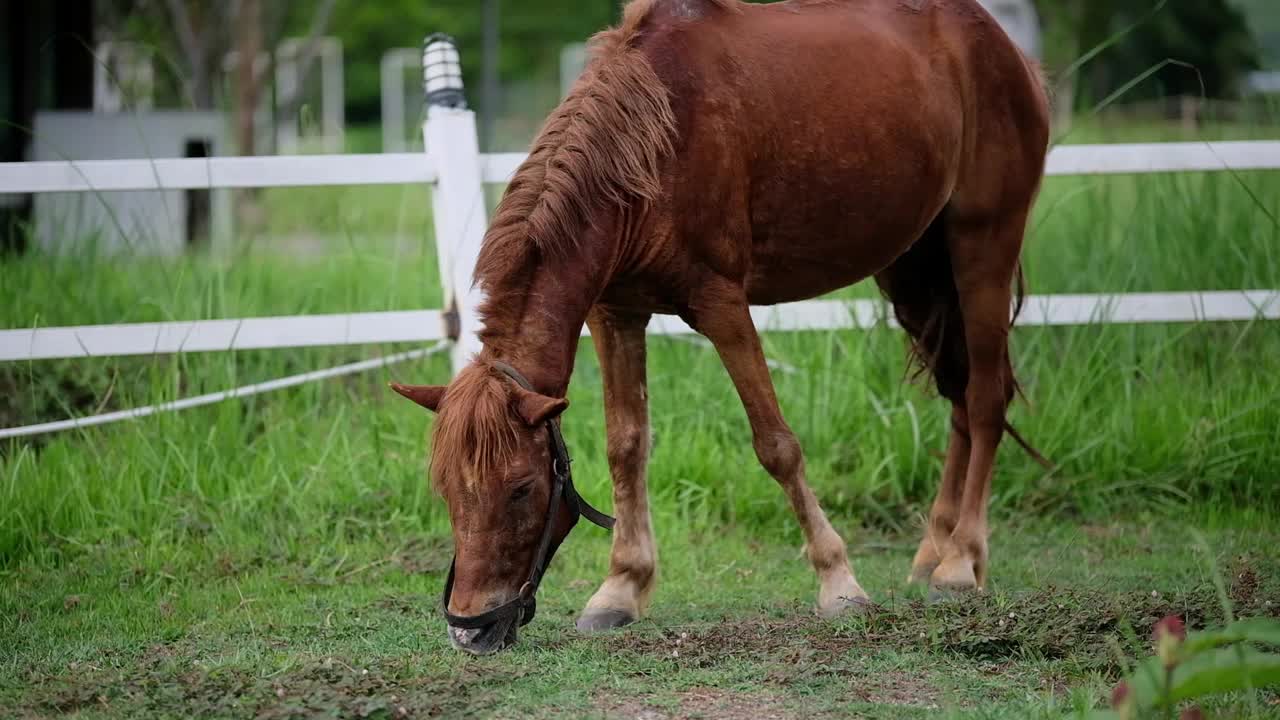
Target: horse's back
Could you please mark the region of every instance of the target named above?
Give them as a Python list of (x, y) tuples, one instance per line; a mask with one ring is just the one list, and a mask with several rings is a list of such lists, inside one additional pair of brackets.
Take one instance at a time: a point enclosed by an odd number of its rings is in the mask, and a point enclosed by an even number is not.
[[(847, 143), (865, 146), (856, 155), (874, 159), (875, 151), (910, 153), (918, 142), (938, 149), (969, 150), (974, 132), (983, 134), (983, 143), (999, 140), (1016, 143), (1022, 128), (1048, 120), (1044, 90), (1025, 57), (977, 0), (790, 0), (776, 4), (739, 5), (737, 13), (719, 10), (702, 18), (685, 38), (695, 56), (684, 58), (700, 66), (702, 89), (692, 104), (712, 119), (722, 110), (734, 111), (738, 141), (758, 142), (784, 138), (792, 155), (806, 151), (825, 153)], [(721, 9), (726, 0), (657, 0), (657, 4), (707, 3)]]
[[(997, 159), (1018, 155), (1026, 120), (1015, 116), (1036, 112), (1038, 88), (1020, 52), (975, 0), (799, 0), (763, 5), (736, 4), (725, 0), (652, 0), (652, 22), (640, 45), (670, 90), (681, 137), (670, 190), (679, 233), (725, 274), (746, 273), (754, 303), (772, 303), (812, 296), (861, 280), (889, 264), (919, 238), (971, 172), (980, 148), (1001, 147)], [(749, 237), (749, 253), (724, 241), (724, 236)]]

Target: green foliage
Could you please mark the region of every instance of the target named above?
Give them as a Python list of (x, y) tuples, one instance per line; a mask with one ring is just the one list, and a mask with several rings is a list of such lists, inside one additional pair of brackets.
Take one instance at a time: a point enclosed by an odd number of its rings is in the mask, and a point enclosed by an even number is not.
[[(1274, 65), (1280, 52), (1280, 16), (1268, 0), (1170, 0), (1162, 10), (1114, 43), (1081, 70), (1073, 99), (1078, 106), (1088, 107), (1165, 60), (1179, 61), (1162, 68), (1125, 95), (1125, 100), (1201, 94), (1202, 87), (1209, 97), (1231, 97), (1241, 73), (1259, 65), (1258, 45), (1246, 19), (1251, 17)], [(326, 32), (343, 40), (348, 120), (359, 124), (380, 119), (380, 61), (391, 48), (418, 48), (429, 32), (448, 32), (458, 39), (472, 104), (479, 106), (484, 5), (476, 0), (383, 0), (379, 2), (338, 2)], [(518, 146), (527, 141), (529, 118), (540, 117), (557, 98), (560, 53), (565, 44), (582, 41), (616, 21), (623, 0), (546, 0), (535, 3), (500, 2), (498, 76), (504, 92), (498, 114), (521, 116), (521, 129), (505, 145)], [(1044, 25), (1047, 65), (1057, 72), (1150, 11), (1156, 0), (1036, 0)], [(164, 3), (132, 0), (103, 0), (102, 24), (117, 36), (142, 42), (157, 50), (159, 105), (188, 105), (190, 61), (178, 43)], [(220, 59), (231, 46), (229, 5), (200, 0), (185, 0), (199, 29), (207, 30), (213, 99), (225, 107)], [(316, 0), (265, 4), (264, 30), (269, 44), (288, 36), (306, 36), (313, 18)]]
[(1104, 89), (1116, 87), (1119, 83), (1168, 58), (1193, 66), (1194, 72), (1183, 67), (1171, 66), (1156, 74), (1154, 82), (1135, 92), (1134, 97), (1155, 97), (1206, 94), (1210, 97), (1227, 97), (1235, 94), (1237, 81), (1243, 73), (1258, 67), (1257, 50), (1243, 15), (1224, 0), (1173, 1), (1149, 23), (1140, 27), (1116, 47), (1104, 73), (1091, 79), (1098, 84), (1089, 90), (1096, 99)]
[[(465, 77), (473, 104), (479, 101), (479, 86), (482, 67), (482, 3), (475, 0), (439, 0), (431, 3), (418, 0), (388, 0), (384, 2), (339, 3), (330, 31), (344, 42), (348, 116), (355, 121), (377, 120), (380, 110), (380, 59), (388, 49), (400, 47), (419, 48), (427, 33), (448, 32), (459, 42)], [(554, 84), (558, 75), (560, 51), (565, 44), (583, 41), (615, 20), (615, 0), (542, 0), (536, 3), (514, 2), (501, 2), (499, 76), (504, 83), (539, 81)]]
[(1261, 49), (1263, 66), (1273, 69), (1280, 69), (1280, 4), (1272, 0), (1234, 0), (1234, 4), (1241, 9), (1247, 18)]
[(1092, 0), (1085, 2), (1068, 2), (1064, 0), (1040, 0), (1037, 4), (1044, 20), (1048, 64), (1052, 70), (1061, 71), (1086, 54), (1100, 47), (1106, 48), (1079, 70), (1073, 101), (1077, 108), (1086, 108), (1165, 62), (1173, 60), (1124, 94), (1127, 101), (1186, 95), (1215, 98), (1235, 96), (1240, 75), (1259, 66), (1258, 48), (1245, 15), (1227, 0)]
[(1117, 687), (1113, 695), (1113, 709), (1090, 712), (1083, 717), (1129, 720), (1151, 717), (1170, 717), (1175, 708), (1192, 704), (1183, 717), (1203, 717), (1194, 705), (1220, 695), (1280, 686), (1280, 654), (1260, 650), (1259, 646), (1280, 647), (1280, 620), (1268, 618), (1253, 618), (1232, 623), (1220, 630), (1194, 633), (1184, 639), (1176, 634), (1162, 630), (1163, 624), (1157, 626), (1156, 634), (1157, 654), (1141, 662)]

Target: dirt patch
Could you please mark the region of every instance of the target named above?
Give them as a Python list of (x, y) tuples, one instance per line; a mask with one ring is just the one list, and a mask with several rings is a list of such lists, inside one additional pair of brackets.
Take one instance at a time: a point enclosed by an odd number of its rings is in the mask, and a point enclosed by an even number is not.
[(674, 703), (658, 705), (645, 703), (632, 699), (621, 700), (607, 699), (597, 704), (596, 711), (608, 720), (689, 720), (713, 717), (717, 720), (791, 720), (802, 716), (786, 706), (780, 697), (766, 693), (754, 692), (735, 692), (712, 688), (698, 688), (680, 693)]
[(865, 682), (861, 682), (851, 689), (851, 698), (867, 703), (881, 705), (890, 705), (934, 710), (939, 709), (942, 693), (919, 674), (913, 674), (897, 671), (877, 672)]
[(802, 618), (782, 620), (728, 620), (708, 626), (677, 626), (659, 629), (655, 632), (636, 632), (611, 636), (607, 639), (614, 651), (661, 657), (674, 665), (696, 668), (712, 667), (732, 660), (751, 659), (774, 659), (791, 651), (798, 658), (812, 651), (805, 632), (812, 623)]
[(1227, 584), (1228, 596), (1237, 615), (1254, 616), (1262, 616), (1280, 618), (1280, 591), (1273, 583), (1269, 585), (1257, 569), (1258, 559), (1241, 555), (1232, 565)]
[[(1180, 615), (1191, 629), (1222, 622), (1222, 607), (1212, 588), (1178, 595), (1135, 593), (1122, 594), (1049, 588), (1009, 597), (973, 596), (933, 606), (917, 601), (878, 607), (862, 617), (834, 625), (815, 619), (801, 606), (787, 619), (727, 619), (721, 623), (633, 632), (609, 638), (613, 651), (657, 657), (676, 667), (707, 668), (738, 660), (766, 661), (783, 668), (770, 678), (783, 683), (797, 675), (846, 671), (848, 664), (869, 651), (888, 649), (942, 652), (973, 660), (997, 662), (1012, 659), (1038, 658), (1052, 660), (1068, 657), (1090, 669), (1105, 673), (1118, 672), (1113, 648), (1116, 643), (1131, 656), (1147, 654), (1146, 639), (1155, 623), (1166, 615)], [(1244, 602), (1235, 611), (1242, 616), (1262, 615), (1275, 608), (1251, 584), (1247, 575), (1238, 579), (1236, 596)]]
[[(789, 702), (779, 691), (737, 691), (714, 688), (696, 688), (678, 694), (670, 702), (644, 701), (633, 698), (607, 698), (596, 704), (596, 712), (609, 720), (688, 720), (704, 718), (719, 720), (787, 720), (812, 716), (812, 697), (804, 703)], [(871, 674), (857, 679), (845, 694), (829, 699), (835, 704), (871, 704), (923, 709), (938, 709), (940, 700), (940, 692), (920, 677), (902, 672), (890, 671)]]
[(57, 677), (27, 676), (26, 706), (32, 716), (50, 713), (67, 714), (124, 707), (131, 716), (245, 717), (260, 720), (348, 717), (413, 718), (461, 715), (476, 707), (485, 707), (485, 696), (505, 683), (502, 676), (466, 669), (450, 677), (426, 677), (421, 673), (422, 659), (385, 660), (361, 666), (340, 658), (328, 658), (267, 676), (236, 668), (210, 668), (193, 657), (188, 646), (155, 646), (148, 649), (134, 666), (123, 670), (81, 665)]

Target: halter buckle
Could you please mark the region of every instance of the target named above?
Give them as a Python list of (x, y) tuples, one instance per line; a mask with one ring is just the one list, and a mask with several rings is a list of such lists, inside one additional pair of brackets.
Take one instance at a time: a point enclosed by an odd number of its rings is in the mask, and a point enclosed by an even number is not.
[(522, 603), (528, 603), (534, 596), (536, 592), (536, 585), (531, 581), (526, 581), (520, 589), (518, 596)]

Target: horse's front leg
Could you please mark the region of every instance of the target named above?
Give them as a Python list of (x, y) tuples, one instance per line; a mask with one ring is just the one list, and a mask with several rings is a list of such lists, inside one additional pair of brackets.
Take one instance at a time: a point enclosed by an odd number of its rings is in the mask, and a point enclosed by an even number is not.
[(705, 286), (689, 319), (694, 327), (711, 341), (730, 375), (746, 411), (752, 430), (754, 448), (759, 461), (784, 489), (805, 535), (807, 554), (820, 580), (817, 611), (823, 618), (835, 617), (849, 608), (869, 604), (869, 598), (856, 580), (848, 564), (845, 543), (830, 523), (806, 481), (804, 459), (798, 440), (782, 416), (758, 335), (754, 326), (745, 294), (741, 287), (722, 279)]
[(650, 442), (647, 402), (645, 330), (650, 316), (646, 314), (623, 314), (597, 306), (589, 315), (588, 323), (602, 370), (608, 458), (613, 484), (614, 510), (618, 521), (614, 526), (609, 575), (587, 604), (577, 623), (578, 629), (588, 632), (607, 630), (635, 622), (645, 611), (656, 581), (657, 557), (650, 519), (646, 486), (646, 471)]

